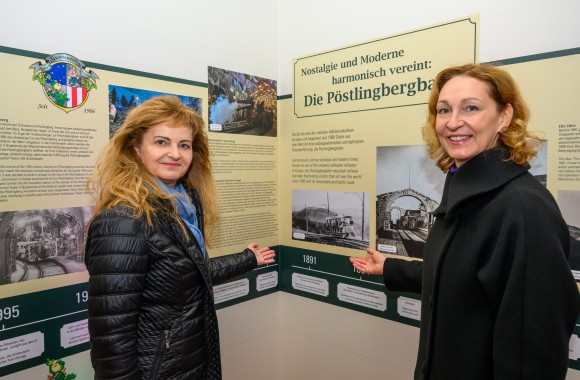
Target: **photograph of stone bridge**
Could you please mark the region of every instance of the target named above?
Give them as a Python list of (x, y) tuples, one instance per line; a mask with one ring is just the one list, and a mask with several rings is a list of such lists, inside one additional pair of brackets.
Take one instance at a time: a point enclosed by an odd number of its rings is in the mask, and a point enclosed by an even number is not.
[[(376, 249), (384, 253), (417, 258), (423, 258), (423, 250), (427, 236), (434, 222), (433, 212), (438, 207), (442, 194), (446, 174), (442, 172), (428, 156), (425, 145), (410, 145), (406, 146), (391, 146), (377, 147), (376, 184)], [(545, 141), (537, 156), (531, 163), (530, 172), (545, 186), (547, 182), (546, 168), (547, 156), (547, 145)], [(580, 279), (580, 270), (577, 275)]]

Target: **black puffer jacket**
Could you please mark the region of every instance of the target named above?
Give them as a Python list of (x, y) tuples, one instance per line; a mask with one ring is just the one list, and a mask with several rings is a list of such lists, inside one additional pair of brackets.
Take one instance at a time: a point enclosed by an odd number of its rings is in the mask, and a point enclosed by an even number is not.
[[(116, 207), (97, 216), (90, 226), (86, 243), (85, 261), (90, 274), (88, 306), (92, 364), (95, 370), (95, 379), (193, 379), (216, 380), (221, 378), (218, 325), (213, 298), (212, 284), (219, 284), (256, 267), (257, 263), (253, 252), (247, 249), (241, 253), (210, 259), (204, 256), (197, 242), (190, 232), (187, 240), (182, 229), (169, 215), (159, 212), (152, 226), (143, 219), (134, 219), (131, 209)], [(201, 209), (197, 195), (192, 192), (198, 210)], [(198, 219), (203, 231), (203, 217), (198, 211)]]

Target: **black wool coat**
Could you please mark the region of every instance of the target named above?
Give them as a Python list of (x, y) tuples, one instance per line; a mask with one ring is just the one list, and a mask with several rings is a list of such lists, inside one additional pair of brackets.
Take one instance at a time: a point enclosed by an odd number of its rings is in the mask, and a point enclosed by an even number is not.
[[(163, 211), (171, 209), (172, 205), (160, 203), (155, 222), (150, 226), (144, 218), (134, 218), (132, 209), (119, 207), (101, 213), (94, 219), (89, 228), (85, 254), (85, 261), (90, 274), (88, 307), (91, 357), (96, 379), (217, 380), (221, 379), (218, 323), (213, 297), (213, 286), (257, 267), (257, 261), (252, 251), (248, 249), (241, 253), (209, 259), (203, 254), (197, 241), (188, 230), (188, 237), (172, 217)], [(198, 221), (203, 232), (203, 216), (196, 192), (190, 192), (198, 213)]]
[(441, 205), (433, 212), (436, 219), (426, 243), (423, 262), (387, 259), (384, 265), (384, 282), (388, 290), (421, 293), (421, 325), (419, 349), (415, 373), (415, 380), (564, 380), (567, 369), (569, 340), (580, 310), (580, 296), (567, 261), (569, 250), (569, 232), (555, 201), (547, 189), (528, 172), (529, 166), (518, 165), (504, 159), (502, 149), (493, 149), (482, 153), (466, 162), (456, 173), (447, 175)]

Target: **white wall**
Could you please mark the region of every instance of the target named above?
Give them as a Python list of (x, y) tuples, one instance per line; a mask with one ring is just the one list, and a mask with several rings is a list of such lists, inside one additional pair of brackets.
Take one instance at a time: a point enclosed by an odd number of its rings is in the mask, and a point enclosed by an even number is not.
[[(280, 47), (279, 60), (280, 64), (279, 95), (291, 94), (291, 65), (294, 58), (378, 38), (475, 14), (480, 14), (480, 61), (484, 62), (580, 47), (580, 1), (576, 0), (450, 0), (436, 1), (420, 0), (394, 1), (364, 0), (349, 1), (341, 0), (286, 0), (279, 3), (279, 41)], [(434, 41), (444, 49), (453, 49), (443, 41)]]
[(172, 0), (159, 1), (149, 0), (45, 1), (39, 0), (1, 1), (0, 6), (0, 45), (47, 54), (62, 52), (70, 53), (81, 60), (207, 83), (207, 65), (246, 73), (277, 80), (278, 55), (278, 0), (224, 0), (206, 1)]
[[(279, 80), (279, 95), (291, 94), (293, 58), (381, 37), (478, 13), (481, 19), (480, 60), (484, 62), (580, 47), (580, 0), (496, 0), (388, 1), (355, 0), (216, 0), (212, 1), (168, 0), (162, 2), (150, 0), (47, 1), (30, 0), (26, 1), (3, 1), (0, 5), (0, 45), (47, 54), (67, 52), (82, 60), (207, 83), (207, 66), (219, 67)], [(331, 378), (337, 380), (357, 378), (411, 379), (419, 329), (288, 294), (278, 293), (219, 311), (225, 380), (282, 380)], [(77, 34), (67, 33), (67, 26), (75, 23)], [(578, 371), (571, 371), (567, 379), (580, 379)], [(437, 41), (443, 49), (453, 49), (442, 41)]]
[(281, 346), (287, 346), (287, 344), (281, 337), (279, 326), (281, 298), (282, 293), (278, 292), (227, 308), (218, 311), (223, 372), (223, 380), (274, 380), (279, 379), (280, 362), (285, 359), (279, 354)]

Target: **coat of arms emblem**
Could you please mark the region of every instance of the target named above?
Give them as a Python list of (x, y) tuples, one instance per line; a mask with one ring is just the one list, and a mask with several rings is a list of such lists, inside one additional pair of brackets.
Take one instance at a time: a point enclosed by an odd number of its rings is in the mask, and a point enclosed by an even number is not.
[(39, 61), (29, 67), (34, 70), (33, 81), (37, 81), (43, 86), (43, 90), (47, 98), (52, 104), (68, 113), (82, 106), (88, 98), (90, 90), (97, 88), (96, 81), (99, 77), (91, 70), (87, 71), (84, 63), (72, 55), (63, 53), (50, 55), (46, 58), (44, 64)]

